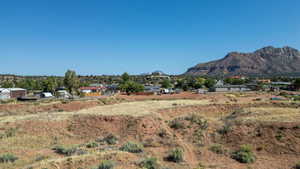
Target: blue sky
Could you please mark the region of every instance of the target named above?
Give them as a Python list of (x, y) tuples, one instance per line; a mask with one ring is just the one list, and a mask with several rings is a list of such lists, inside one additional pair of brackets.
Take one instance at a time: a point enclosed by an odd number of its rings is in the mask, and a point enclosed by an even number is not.
[(231, 51), (250, 52), (262, 47), (271, 45), (276, 47), (289, 46), (300, 49), (300, 0), (294, 0), (25, 0), (1, 0), (0, 5), (0, 73), (8, 73), (24, 75), (63, 75), (67, 69), (74, 69), (79, 74), (87, 75), (94, 74), (119, 74), (126, 71), (132, 74), (137, 74), (159, 70), (172, 74), (179, 74), (185, 72), (190, 67), (198, 63), (221, 58)]

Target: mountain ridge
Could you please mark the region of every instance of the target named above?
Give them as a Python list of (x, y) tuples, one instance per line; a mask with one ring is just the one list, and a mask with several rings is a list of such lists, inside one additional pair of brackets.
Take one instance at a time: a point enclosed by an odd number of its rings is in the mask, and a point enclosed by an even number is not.
[(287, 46), (280, 48), (276, 48), (272, 46), (267, 46), (250, 53), (232, 52), (228, 53), (225, 57), (220, 59), (204, 63), (197, 64), (196, 66), (189, 68), (185, 74), (188, 75), (199, 75), (218, 76), (241, 75), (254, 75), (261, 76), (259, 75), (294, 74), (300, 74), (300, 53), (297, 49)]

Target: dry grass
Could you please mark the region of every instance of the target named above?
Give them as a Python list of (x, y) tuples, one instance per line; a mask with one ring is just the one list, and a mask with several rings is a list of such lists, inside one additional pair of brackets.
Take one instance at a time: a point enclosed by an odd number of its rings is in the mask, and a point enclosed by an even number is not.
[(290, 108), (284, 107), (286, 108), (270, 107), (252, 107), (244, 110), (251, 113), (245, 117), (242, 117), (242, 121), (263, 121), (278, 122), (276, 121), (285, 122), (295, 122), (299, 121), (300, 117), (300, 109), (294, 108)]
[(153, 100), (149, 101), (139, 101), (123, 103), (111, 105), (98, 106), (93, 108), (85, 109), (75, 112), (62, 112), (46, 113), (42, 113), (26, 115), (18, 116), (19, 115), (11, 116), (0, 117), (0, 123), (13, 122), (20, 120), (37, 120), (35, 119), (42, 120), (64, 120), (71, 116), (76, 115), (82, 114), (105, 115), (122, 115), (141, 116), (153, 113), (157, 110), (166, 108), (170, 108), (176, 106), (200, 105), (206, 105), (211, 103), (207, 100), (188, 100), (184, 99), (182, 100), (161, 100), (157, 101)]

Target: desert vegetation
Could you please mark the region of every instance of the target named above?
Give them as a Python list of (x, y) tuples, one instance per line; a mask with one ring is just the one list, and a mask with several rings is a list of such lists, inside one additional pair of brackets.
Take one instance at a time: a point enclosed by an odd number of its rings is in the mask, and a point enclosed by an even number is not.
[(17, 103), (0, 105), (0, 112), (3, 112), (0, 118), (0, 168), (11, 169), (38, 169), (45, 168), (49, 169), (64, 168), (76, 169), (81, 168), (86, 169), (136, 169), (140, 168), (151, 169), (205, 169), (210, 168), (219, 169), (243, 169), (249, 167), (257, 169), (271, 169), (278, 168), (297, 169), (299, 158), (300, 125), (299, 120), (300, 116), (299, 105), (297, 101), (290, 102), (282, 101), (270, 101), (271, 94), (265, 93), (230, 94), (235, 96), (235, 101), (231, 100), (228, 93), (220, 94), (194, 95), (190, 94), (180, 98), (172, 98), (156, 99), (131, 95), (124, 97), (119, 97), (84, 101), (52, 102), (33, 104), (29, 103), (22, 105)]

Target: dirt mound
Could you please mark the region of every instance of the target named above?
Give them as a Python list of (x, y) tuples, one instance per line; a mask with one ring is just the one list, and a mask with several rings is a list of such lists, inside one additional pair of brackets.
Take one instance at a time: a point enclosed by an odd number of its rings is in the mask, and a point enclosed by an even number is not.
[(271, 122), (273, 123), (257, 123), (227, 124), (228, 132), (221, 137), (221, 142), (233, 148), (237, 148), (237, 145), (249, 144), (253, 146), (257, 151), (262, 153), (279, 154), (283, 154), (300, 155), (300, 123), (283, 123), (279, 122), (277, 123)]
[(74, 116), (70, 123), (68, 128), (70, 132), (78, 136), (91, 138), (95, 138), (112, 134), (118, 136), (122, 139), (123, 138), (137, 140), (144, 140), (149, 138), (153, 138), (155, 136), (159, 133), (161, 127), (159, 119), (149, 116), (139, 117), (135, 117), (123, 115), (119, 116), (108, 116), (86, 115), (84, 116)]

